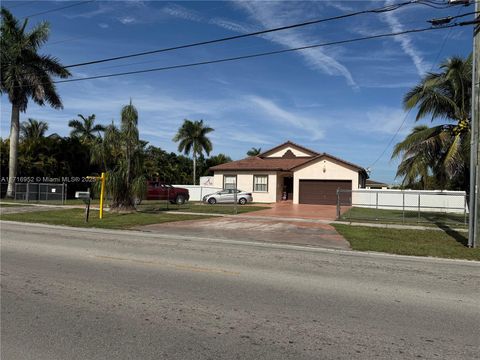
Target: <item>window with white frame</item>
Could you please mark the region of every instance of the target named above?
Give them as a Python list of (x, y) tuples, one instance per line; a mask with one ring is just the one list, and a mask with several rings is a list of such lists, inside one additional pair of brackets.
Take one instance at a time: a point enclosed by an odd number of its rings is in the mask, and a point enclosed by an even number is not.
[(236, 187), (236, 182), (237, 178), (236, 175), (224, 175), (224, 184), (223, 188), (226, 189), (235, 189)]
[(266, 175), (254, 175), (254, 191), (257, 192), (267, 192), (268, 190), (268, 176)]

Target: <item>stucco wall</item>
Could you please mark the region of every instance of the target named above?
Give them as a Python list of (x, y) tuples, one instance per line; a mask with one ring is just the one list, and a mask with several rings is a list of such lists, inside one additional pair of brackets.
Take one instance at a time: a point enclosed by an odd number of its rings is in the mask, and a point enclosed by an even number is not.
[(281, 157), (289, 150), (291, 150), (295, 156), (302, 157), (308, 156), (308, 157), (312, 156), (310, 154), (303, 152), (300, 150), (294, 147), (286, 146), (288, 147), (283, 148), (280, 150), (268, 155), (267, 157)]
[(320, 159), (319, 161), (305, 165), (305, 166), (298, 169), (294, 172), (294, 181), (293, 204), (299, 204), (299, 181), (308, 179), (313, 180), (352, 180), (352, 189), (355, 190), (359, 188), (359, 177), (358, 170), (350, 167), (348, 165), (342, 164), (330, 159)]
[[(214, 187), (223, 188), (223, 179), (224, 175), (237, 175), (237, 188), (244, 191), (252, 192), (253, 200), (254, 202), (258, 202), (271, 203), (277, 201), (277, 176), (276, 172), (245, 172), (241, 173), (229, 172), (215, 172), (214, 177)], [(268, 175), (268, 192), (257, 192), (253, 191), (253, 175)]]

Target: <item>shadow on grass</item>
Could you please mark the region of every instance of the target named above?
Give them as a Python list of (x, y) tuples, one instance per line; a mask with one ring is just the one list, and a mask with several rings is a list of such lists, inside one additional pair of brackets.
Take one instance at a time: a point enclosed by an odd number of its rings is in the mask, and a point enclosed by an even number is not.
[(444, 231), (447, 234), (453, 238), (459, 243), (466, 247), (468, 247), (468, 237), (467, 237), (461, 233), (453, 229), (449, 226), (447, 224), (443, 223), (436, 221), (438, 222), (434, 222), (434, 224)]

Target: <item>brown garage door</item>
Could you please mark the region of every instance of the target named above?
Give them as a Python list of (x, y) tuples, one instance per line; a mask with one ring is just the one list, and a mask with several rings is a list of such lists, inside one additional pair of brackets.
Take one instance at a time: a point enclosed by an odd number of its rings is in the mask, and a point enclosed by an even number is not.
[[(352, 184), (351, 180), (300, 180), (299, 187), (299, 203), (304, 204), (310, 204), (333, 205), (337, 204), (337, 189), (341, 189), (352, 190)], [(351, 201), (351, 193), (341, 193), (341, 201), (342, 205), (350, 205)]]

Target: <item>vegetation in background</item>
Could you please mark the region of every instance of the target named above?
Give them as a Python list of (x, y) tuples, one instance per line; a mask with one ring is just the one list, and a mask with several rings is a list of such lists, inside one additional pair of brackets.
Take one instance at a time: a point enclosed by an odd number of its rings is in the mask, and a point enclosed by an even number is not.
[[(49, 127), (47, 123), (43, 121), (39, 121), (34, 119), (29, 118), (28, 121), (22, 122), (20, 129), (20, 137), (23, 141), (30, 142), (35, 142), (39, 141), (44, 138)], [(59, 135), (53, 134), (49, 136), (57, 136)]]
[(193, 186), (197, 183), (196, 169), (197, 165), (196, 162), (198, 156), (204, 152), (209, 155), (213, 148), (210, 140), (206, 135), (215, 130), (203, 124), (203, 120), (197, 121), (192, 121), (185, 118), (184, 122), (173, 139), (173, 141), (178, 142), (178, 151), (182, 152), (188, 156), (192, 151), (193, 165)]
[(453, 230), (440, 231), (438, 230), (418, 230), (396, 229), (389, 229), (373, 227), (344, 225), (340, 224), (334, 224), (335, 229), (350, 243), (353, 250), (364, 251), (373, 251), (404, 255), (423, 256), (464, 259), (475, 260), (480, 261), (480, 248), (472, 249), (466, 247), (467, 239), (467, 233), (460, 233)]
[(20, 126), (20, 112), (26, 112), (29, 98), (42, 107), (46, 102), (55, 109), (62, 109), (62, 103), (55, 86), (53, 77), (67, 78), (71, 74), (56, 58), (38, 53), (39, 49), (49, 38), (49, 24), (45, 22), (40, 23), (31, 30), (27, 30), (28, 18), (21, 22), (12, 15), (8, 9), (1, 7), (0, 46), (1, 50), (0, 67), (0, 93), (7, 94), (12, 107), (11, 116), (11, 126), (9, 148), (9, 175), (7, 197), (13, 197), (14, 183), (17, 172), (18, 150)]
[(428, 73), (418, 84), (405, 95), (404, 102), (405, 109), (410, 110), (414, 108), (418, 108), (416, 121), (430, 116), (432, 121), (442, 120), (447, 122), (433, 127), (423, 126), (416, 126), (406, 138), (395, 146), (392, 158), (402, 158), (397, 171), (397, 177), (403, 178), (403, 186), (429, 189), (433, 185), (438, 188), (469, 191), (469, 170), (471, 106), (472, 70), (472, 55), (465, 59), (454, 57), (448, 59), (440, 65), (441, 73)]
[(261, 148), (257, 148), (253, 147), (251, 149), (247, 151), (247, 156), (258, 156), (261, 152)]
[(72, 137), (79, 138), (81, 142), (88, 145), (93, 143), (101, 137), (101, 133), (106, 129), (103, 125), (97, 124), (95, 126), (95, 114), (86, 117), (78, 113), (80, 120), (76, 119), (69, 120), (68, 126), (72, 128), (70, 135)]

